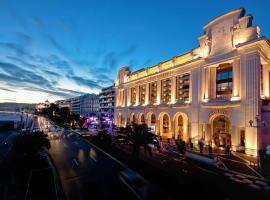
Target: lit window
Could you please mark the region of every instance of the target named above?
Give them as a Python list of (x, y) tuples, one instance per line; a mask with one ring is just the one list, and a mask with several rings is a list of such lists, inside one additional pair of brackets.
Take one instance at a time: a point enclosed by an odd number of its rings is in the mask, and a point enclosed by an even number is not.
[(162, 99), (161, 98), (162, 102), (167, 103), (169, 103), (171, 100), (171, 79), (164, 79), (166, 80), (162, 80), (162, 97), (161, 95)]
[(136, 103), (136, 88), (131, 88), (130, 92), (131, 90), (131, 105), (135, 105)]
[(189, 101), (190, 78), (190, 74), (186, 74), (178, 76), (177, 75), (176, 85), (177, 83), (176, 88), (176, 100), (179, 101)]
[(139, 87), (139, 101), (141, 105), (145, 103), (145, 99), (146, 85), (142, 85), (140, 86)]
[(216, 98), (221, 99), (230, 99), (232, 96), (232, 68), (231, 64), (222, 64), (217, 68), (216, 79)]
[(150, 92), (149, 99), (150, 103), (154, 104), (155, 103), (157, 102), (157, 82), (152, 82), (154, 83), (150, 83)]

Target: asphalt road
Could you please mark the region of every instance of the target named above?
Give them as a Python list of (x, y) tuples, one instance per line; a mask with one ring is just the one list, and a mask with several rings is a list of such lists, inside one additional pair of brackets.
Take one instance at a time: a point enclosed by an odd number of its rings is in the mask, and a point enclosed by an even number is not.
[[(69, 199), (136, 199), (133, 194), (120, 179), (120, 172), (128, 168), (127, 167), (97, 148), (77, 134), (69, 131), (61, 133), (60, 131), (57, 138), (51, 140), (51, 146), (50, 153), (59, 175), (65, 195)], [(261, 189), (248, 187), (245, 182), (249, 180), (234, 174), (227, 174), (228, 178), (206, 167), (202, 167), (185, 162), (178, 159), (172, 159), (174, 162), (170, 161), (165, 162), (166, 167), (170, 172), (175, 171), (178, 180), (173, 182), (171, 178), (165, 180), (170, 182), (163, 183), (176, 192), (176, 196), (180, 196), (185, 197), (190, 195), (194, 197), (198, 196), (205, 197), (202, 199), (237, 199), (245, 197), (247, 199), (257, 197), (260, 199), (268, 199), (269, 194)], [(165, 188), (155, 186), (148, 192), (155, 195), (151, 199), (171, 199), (171, 195), (175, 198), (175, 194), (171, 194), (167, 188), (164, 193), (160, 188)], [(46, 127), (48, 123), (39, 118), (39, 125)], [(53, 125), (49, 123), (49, 130), (54, 130)], [(156, 162), (162, 162), (161, 154)], [(161, 180), (151, 180), (153, 184)], [(146, 171), (147, 165), (141, 166), (146, 168), (140, 172)], [(160, 177), (167, 176), (163, 172)], [(149, 174), (154, 170), (148, 169)], [(183, 175), (185, 170), (189, 174)], [(174, 163), (179, 161), (178, 166)], [(251, 181), (250, 185), (254, 185)]]
[[(64, 133), (59, 132), (59, 137), (51, 140), (51, 145), (50, 154), (56, 167), (66, 198), (71, 200), (86, 199), (137, 199), (127, 186), (120, 180), (120, 175), (121, 171), (128, 169), (128, 168), (111, 157), (98, 149), (78, 135), (68, 131), (62, 132)], [(49, 129), (53, 129), (50, 126)], [(48, 123), (40, 123), (44, 124)]]

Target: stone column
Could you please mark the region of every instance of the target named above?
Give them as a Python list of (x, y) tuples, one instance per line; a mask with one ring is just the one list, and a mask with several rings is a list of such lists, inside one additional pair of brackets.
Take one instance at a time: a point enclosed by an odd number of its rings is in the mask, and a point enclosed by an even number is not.
[(136, 89), (136, 106), (139, 105), (140, 101), (139, 103), (139, 94), (140, 96), (139, 91), (139, 86), (137, 84)]
[(262, 73), (263, 77), (262, 78), (263, 86), (262, 91), (263, 91), (262, 95), (267, 98), (268, 96), (269, 98), (269, 65), (267, 64), (265, 65), (263, 65), (262, 68)]
[(192, 91), (193, 93), (192, 88), (192, 84), (194, 80), (193, 81), (193, 76), (195, 76), (195, 72), (193, 70), (190, 74), (189, 87), (189, 102), (192, 102)]
[(176, 77), (172, 77), (171, 80), (171, 104), (174, 104), (176, 101)]
[(156, 133), (157, 135), (161, 135), (162, 134), (160, 130), (160, 122), (159, 118), (156, 118)]
[(201, 100), (205, 99), (205, 77), (206, 79), (205, 74), (206, 76), (205, 72), (205, 68), (201, 68), (201, 72), (200, 70), (201, 74), (201, 95), (200, 93), (201, 97)]
[(122, 89), (121, 92), (121, 106), (124, 107), (125, 103), (125, 89)]
[(161, 93), (162, 95), (161, 90), (161, 80), (157, 80), (157, 104), (160, 104), (161, 102)]
[(174, 127), (173, 120), (171, 120), (169, 126), (169, 132), (168, 136), (169, 138), (173, 138), (174, 134), (174, 128), (173, 130)]
[(127, 88), (126, 90), (127, 94), (127, 104), (125, 105), (130, 106), (131, 102), (131, 88)]
[(146, 87), (145, 96), (145, 105), (148, 105), (149, 103), (149, 90), (150, 84), (148, 83), (146, 83)]
[(246, 59), (245, 63), (246, 71), (246, 96), (245, 103), (246, 101), (245, 110), (245, 114), (246, 120), (245, 118), (246, 128), (246, 153), (249, 154), (253, 155), (257, 155), (257, 146), (259, 149), (257, 142), (258, 137), (260, 137), (259, 133), (259, 129), (255, 127), (250, 127), (249, 121), (251, 120), (253, 121), (253, 125), (256, 125), (256, 115), (260, 114), (261, 106), (259, 102), (260, 88), (260, 58), (259, 54), (256, 52), (245, 55)]
[(119, 104), (119, 92), (117, 87), (115, 90), (115, 98), (116, 96), (115, 101), (116, 101), (115, 104), (117, 108)]
[(211, 124), (202, 124), (204, 125), (205, 137), (205, 141), (210, 142), (212, 142), (212, 146), (213, 144), (213, 143), (211, 136)]
[(119, 106), (121, 106), (122, 108), (123, 104), (123, 89), (119, 89)]
[(233, 75), (233, 87), (232, 96), (232, 100), (239, 100), (240, 98), (240, 61), (241, 60), (237, 59), (233, 62), (233, 71), (232, 69)]
[(234, 151), (236, 151), (238, 146), (239, 146), (239, 137), (240, 137), (238, 128), (237, 127), (237, 126), (232, 125), (231, 135), (232, 149)]
[(125, 88), (124, 91), (124, 105), (122, 106), (126, 107), (128, 102), (128, 88)]
[(211, 99), (215, 99), (216, 97), (216, 67), (211, 67), (210, 70), (210, 97)]
[(204, 98), (205, 100), (209, 100), (210, 98), (210, 68), (208, 67), (204, 69), (204, 87), (205, 85), (204, 90)]

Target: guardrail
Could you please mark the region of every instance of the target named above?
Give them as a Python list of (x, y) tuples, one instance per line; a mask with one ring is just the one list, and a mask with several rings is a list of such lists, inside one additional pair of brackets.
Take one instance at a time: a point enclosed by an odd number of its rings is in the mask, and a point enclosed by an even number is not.
[(55, 178), (53, 170), (53, 168), (49, 167), (51, 168), (46, 168), (38, 170), (33, 170), (31, 171), (29, 176), (27, 189), (25, 197), (25, 200), (45, 199), (56, 200), (58, 200), (57, 189), (56, 183), (55, 182)]

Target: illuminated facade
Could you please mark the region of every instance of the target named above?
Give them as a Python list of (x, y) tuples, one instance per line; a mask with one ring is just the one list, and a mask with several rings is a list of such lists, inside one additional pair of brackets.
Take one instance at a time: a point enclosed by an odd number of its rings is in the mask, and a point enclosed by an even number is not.
[(270, 58), (270, 42), (265, 38), (260, 36), (260, 30), (258, 26), (252, 26), (252, 16), (245, 14), (245, 10), (241, 8), (230, 12), (216, 18), (204, 26), (204, 34), (198, 38), (200, 46), (182, 55), (181, 55), (160, 63), (154, 66), (131, 73), (128, 67), (124, 67), (119, 70), (115, 86), (116, 92), (115, 122), (116, 126), (124, 126), (133, 121), (137, 123), (146, 123), (157, 134), (169, 138), (182, 138), (186, 140), (190, 138), (196, 142), (201, 139), (215, 147), (225, 147), (229, 145), (235, 150), (243, 151), (251, 155), (257, 155), (257, 149), (270, 144), (270, 95), (269, 80)]

